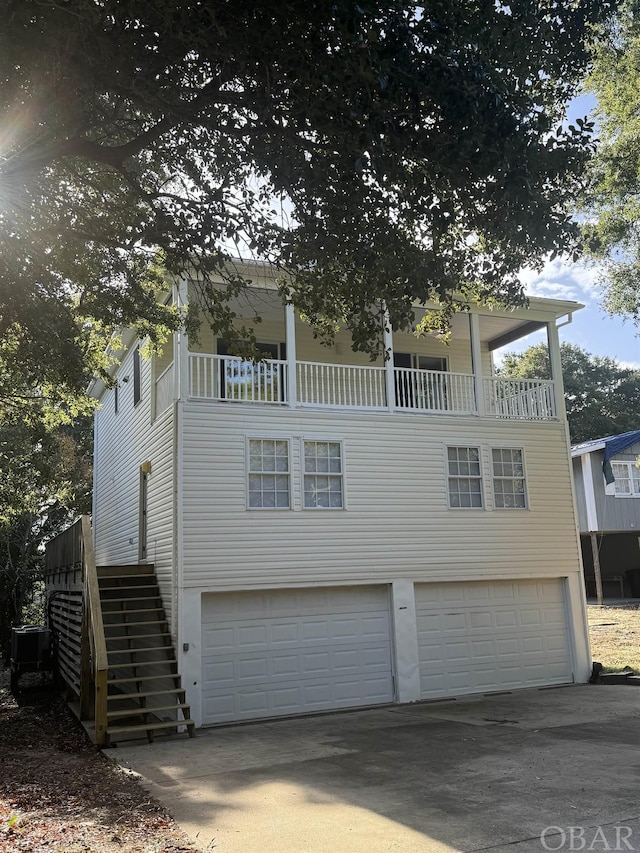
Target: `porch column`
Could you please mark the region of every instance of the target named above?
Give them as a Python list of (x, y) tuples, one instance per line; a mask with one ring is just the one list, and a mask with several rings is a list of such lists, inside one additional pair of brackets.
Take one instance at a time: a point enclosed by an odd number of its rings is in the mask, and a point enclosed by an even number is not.
[(386, 389), (387, 407), (390, 412), (395, 411), (395, 379), (393, 351), (393, 336), (391, 322), (388, 310), (385, 305), (383, 320), (383, 344), (385, 352), (385, 373)]
[[(174, 400), (180, 400), (188, 398), (190, 392), (189, 371), (188, 339), (184, 326), (174, 336)], [(174, 287), (174, 301), (181, 313), (186, 314), (188, 299), (188, 283), (182, 279)]]
[(408, 579), (397, 579), (391, 585), (391, 597), (393, 612), (394, 647), (396, 658), (395, 672), (396, 676), (396, 702), (405, 703), (420, 700), (421, 696), (420, 673), (420, 662), (415, 601), (415, 589), (413, 581)]
[(297, 367), (296, 348), (295, 325), (295, 310), (292, 304), (288, 303), (285, 305), (286, 339), (287, 375), (287, 399), (289, 407), (297, 407)]
[(484, 416), (486, 412), (484, 390), (484, 383), (482, 371), (482, 359), (480, 335), (480, 319), (478, 314), (474, 312), (469, 312), (469, 318), (470, 336), (472, 363), (473, 369), (476, 412), (479, 416)]
[(549, 356), (551, 371), (551, 378), (554, 383), (554, 392), (556, 413), (556, 417), (566, 422), (566, 410), (565, 406), (560, 348), (558, 331), (555, 320), (547, 324), (547, 333)]

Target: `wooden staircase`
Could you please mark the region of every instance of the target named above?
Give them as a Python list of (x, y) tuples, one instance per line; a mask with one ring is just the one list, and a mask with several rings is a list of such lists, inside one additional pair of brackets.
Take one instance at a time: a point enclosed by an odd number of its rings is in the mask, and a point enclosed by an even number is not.
[(195, 729), (177, 668), (177, 659), (165, 617), (160, 592), (152, 565), (97, 567), (97, 573), (108, 660), (107, 693), (107, 746), (113, 746), (122, 741), (145, 737), (152, 743), (156, 734), (175, 734), (179, 727), (185, 727), (190, 737), (194, 737)]

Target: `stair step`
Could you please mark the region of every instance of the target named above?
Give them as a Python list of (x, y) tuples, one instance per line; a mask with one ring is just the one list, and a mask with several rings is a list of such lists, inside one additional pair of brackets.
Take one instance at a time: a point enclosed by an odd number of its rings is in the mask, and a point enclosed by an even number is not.
[(140, 648), (116, 649), (111, 650), (107, 649), (107, 655), (123, 654), (144, 653), (159, 651), (170, 651), (174, 653), (172, 645), (168, 644), (166, 645)]
[(107, 701), (112, 701), (145, 698), (168, 695), (174, 694), (177, 696), (180, 694), (186, 695), (186, 688), (167, 688), (166, 690), (158, 691), (153, 691), (130, 693), (126, 692), (117, 694), (111, 694), (107, 696)]
[[(135, 627), (142, 626), (152, 626), (156, 627), (167, 626), (167, 630), (161, 633), (169, 633), (167, 623), (165, 619), (152, 619), (143, 621), (129, 622), (131, 621), (122, 622), (106, 623), (104, 626), (105, 629), (110, 628)], [(112, 637), (108, 635), (107, 639), (112, 639)]]
[[(108, 678), (107, 685), (108, 686), (127, 683), (136, 683), (146, 681), (151, 681), (171, 678), (173, 680), (180, 679), (179, 673), (163, 673), (161, 674), (132, 677), (132, 676), (112, 678)], [(114, 667), (118, 669), (123, 667)]]
[(162, 598), (158, 591), (158, 594), (145, 595), (125, 596), (109, 597), (102, 599), (102, 604), (127, 603), (149, 601), (155, 601)]
[[(164, 637), (170, 639), (170, 635), (168, 631), (159, 631), (157, 632), (152, 632), (140, 634), (133, 634), (111, 635), (105, 638), (108, 641), (125, 641), (142, 639), (147, 640), (158, 637)], [(115, 625), (115, 624), (109, 627), (122, 627), (119, 625)], [(152, 623), (143, 623), (146, 624), (154, 624)]]
[(177, 661), (176, 661), (175, 657), (171, 658), (163, 657), (165, 658), (157, 658), (150, 660), (139, 661), (135, 660), (128, 660), (118, 661), (110, 659), (108, 661), (108, 670), (135, 669), (143, 667), (162, 665), (168, 664), (175, 665)]
[(120, 573), (99, 574), (98, 579), (99, 583), (106, 582), (112, 582), (124, 580), (130, 581), (138, 579), (141, 582), (156, 582), (156, 576), (154, 572), (126, 572)]
[(137, 584), (110, 586), (100, 586), (100, 594), (112, 592), (116, 592), (121, 594), (124, 592), (129, 592), (157, 590), (159, 595), (159, 591), (157, 583), (153, 582), (154, 583), (142, 584)]
[(176, 664), (177, 660), (174, 658), (154, 661), (130, 662), (132, 661), (123, 662), (116, 662), (108, 664), (108, 669), (109, 671), (117, 669), (130, 668), (137, 668), (169, 664), (170, 665)]
[[(108, 720), (120, 718), (132, 717), (165, 711), (184, 710), (189, 710), (189, 705), (185, 703), (176, 703), (178, 704), (153, 707), (146, 707), (140, 706), (136, 708), (131, 708), (126, 710), (108, 711), (107, 716)], [(177, 723), (182, 722), (178, 719)]]
[[(161, 607), (156, 607), (128, 609), (105, 610), (103, 607), (103, 615), (124, 615), (138, 613), (163, 612), (164, 607), (160, 606)], [(105, 603), (112, 603), (110, 602), (102, 602)]]
[(155, 569), (154, 564), (147, 563), (145, 564), (123, 564), (104, 566), (97, 566), (97, 572), (98, 578), (121, 576), (122, 577), (128, 577), (136, 575), (155, 575)]
[(107, 735), (138, 731), (142, 732), (149, 731), (156, 731), (169, 728), (176, 728), (180, 726), (195, 726), (195, 722), (189, 719), (184, 720), (168, 721), (157, 723), (143, 724), (131, 726), (123, 725), (124, 726), (107, 727)]

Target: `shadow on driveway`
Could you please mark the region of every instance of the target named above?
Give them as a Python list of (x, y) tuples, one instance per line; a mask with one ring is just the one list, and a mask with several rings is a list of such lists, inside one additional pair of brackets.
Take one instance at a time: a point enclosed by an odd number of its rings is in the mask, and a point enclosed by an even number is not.
[(630, 687), (582, 685), (552, 690), (529, 690), (511, 694), (438, 703), (427, 703), (201, 730), (195, 740), (174, 740), (153, 745), (125, 746), (108, 752), (115, 760), (139, 774), (144, 785), (158, 798), (202, 849), (225, 853), (351, 853), (475, 851), (616, 850), (640, 850), (640, 691)]

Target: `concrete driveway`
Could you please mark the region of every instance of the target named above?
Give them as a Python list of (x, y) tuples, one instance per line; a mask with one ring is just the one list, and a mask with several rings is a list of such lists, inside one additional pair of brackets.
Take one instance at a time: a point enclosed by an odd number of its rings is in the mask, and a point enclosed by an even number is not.
[(585, 685), (436, 703), (419, 704), (198, 731), (197, 738), (122, 747), (107, 752), (113, 759), (140, 775), (146, 788), (165, 805), (201, 849), (225, 853), (404, 853), (490, 850), (494, 853), (554, 850), (640, 850), (640, 691), (632, 687)]

